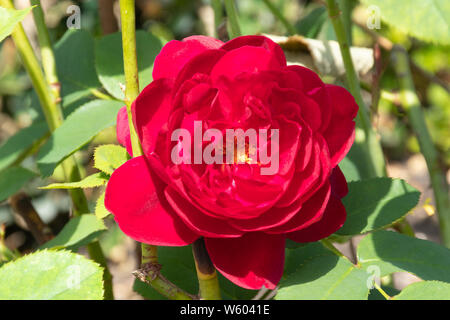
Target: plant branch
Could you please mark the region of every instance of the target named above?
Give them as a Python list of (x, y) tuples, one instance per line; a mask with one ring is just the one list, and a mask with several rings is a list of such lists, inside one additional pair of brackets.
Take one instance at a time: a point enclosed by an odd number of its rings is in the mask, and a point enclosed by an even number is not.
[(385, 161), (381, 145), (372, 127), (370, 116), (361, 94), (361, 90), (357, 74), (355, 70), (349, 48), (350, 47), (342, 20), (340, 16), (340, 12), (335, 0), (326, 0), (327, 4), (327, 7), (340, 48), (346, 72), (347, 83), (350, 91), (359, 106), (357, 125), (361, 127), (364, 131), (367, 144), (365, 144), (366, 150), (367, 161), (370, 165), (371, 173), (372, 176), (385, 176), (386, 174)]
[(263, 0), (263, 1), (268, 8), (272, 13), (284, 26), (290, 35), (294, 35), (298, 33), (297, 32), (295, 28), (284, 16), (280, 11), (271, 1), (272, 0)]
[(172, 300), (196, 300), (199, 298), (184, 291), (171, 282), (160, 273), (161, 265), (157, 263), (150, 263), (142, 265), (142, 268), (133, 272), (133, 274), (137, 279), (150, 285), (157, 291), (161, 294), (168, 298)]
[(200, 291), (199, 294), (202, 300), (220, 300), (221, 298), (220, 289), (218, 280), (217, 273), (213, 265), (206, 249), (204, 239), (200, 238), (192, 244), (193, 255), (195, 262)]
[(238, 19), (238, 16), (234, 0), (224, 0), (225, 8), (227, 15), (228, 27), (228, 31), (230, 39), (237, 38), (235, 37), (241, 36), (241, 32)]
[(426, 161), (435, 198), (439, 221), (442, 239), (444, 244), (450, 248), (450, 209), (449, 186), (446, 180), (446, 177), (440, 165), (439, 155), (432, 140), (426, 124), (424, 115), (418, 98), (415, 89), (409, 65), (409, 61), (407, 53), (405, 49), (399, 46), (394, 46), (392, 53), (393, 65), (400, 83), (401, 90), (400, 95), (401, 102), (407, 113), (412, 129), (416, 135), (420, 146), (421, 151)]
[(53, 238), (53, 234), (51, 230), (41, 219), (39, 215), (36, 211), (32, 203), (30, 198), (25, 193), (21, 192), (15, 195), (14, 195), (9, 198), (9, 203), (15, 213), (19, 215), (23, 220), (37, 242), (41, 245)]
[[(13, 39), (17, 47), (23, 63), (30, 77), (36, 92), (45, 116), (48, 125), (51, 132), (52, 132), (63, 123), (63, 116), (60, 104), (60, 87), (56, 71), (56, 64), (41, 6), (39, 1), (32, 0), (33, 4), (37, 4), (37, 13), (33, 13), (37, 28), (39, 41), (45, 74), (45, 77), (28, 39), (21, 24), (17, 25), (12, 34)], [(88, 250), (96, 256), (94, 257), (90, 256), (104, 268), (105, 294), (105, 299), (113, 299), (111, 277), (106, 262), (98, 242), (88, 244)], [(74, 207), (74, 213), (78, 215), (89, 212), (88, 204), (84, 192), (80, 189), (73, 189), (69, 191)], [(73, 156), (68, 158), (61, 164), (65, 175), (65, 180), (69, 182), (75, 181), (79, 181), (81, 177), (75, 158)], [(11, 0), (0, 0), (0, 4), (5, 8), (15, 9)], [(96, 257), (103, 257), (103, 260), (95, 260)]]
[(142, 151), (132, 118), (131, 105), (137, 97), (139, 93), (139, 85), (138, 70), (136, 48), (135, 14), (135, 0), (120, 0), (120, 10), (121, 20), (123, 53), (125, 78), (126, 82), (125, 87), (125, 99), (127, 110), (133, 154), (134, 157), (142, 155)]

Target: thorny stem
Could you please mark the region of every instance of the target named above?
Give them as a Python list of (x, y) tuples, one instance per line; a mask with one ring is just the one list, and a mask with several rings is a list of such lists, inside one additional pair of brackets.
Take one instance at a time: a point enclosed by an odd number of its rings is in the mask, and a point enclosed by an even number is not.
[(326, 0), (328, 10), (339, 45), (345, 68), (347, 80), (350, 92), (354, 97), (359, 107), (357, 123), (364, 131), (367, 143), (365, 144), (366, 148), (367, 161), (370, 165), (371, 173), (372, 176), (386, 176), (386, 170), (384, 157), (380, 143), (377, 138), (372, 126), (369, 114), (362, 97), (358, 77), (354, 67), (350, 52), (350, 47), (342, 20), (340, 16), (340, 12), (335, 0)]
[[(45, 77), (28, 39), (21, 24), (17, 25), (12, 34), (13, 39), (17, 47), (23, 63), (30, 77), (36, 92), (45, 116), (48, 125), (51, 132), (52, 132), (63, 123), (63, 116), (60, 104), (60, 87), (56, 71), (56, 64), (41, 6), (39, 1), (32, 0), (32, 4), (37, 4), (36, 13), (33, 12), (37, 28), (39, 41), (45, 74)], [(98, 242), (88, 244), (88, 249), (92, 259), (99, 263), (104, 269), (104, 275), (105, 299), (113, 299), (112, 290), (112, 278), (107, 267), (105, 258)], [(89, 212), (88, 204), (85, 195), (81, 189), (74, 189), (69, 192), (72, 199), (75, 214), (81, 214)], [(79, 181), (81, 177), (77, 164), (74, 157), (70, 157), (61, 164), (67, 181)], [(11, 0), (0, 0), (0, 4), (5, 8), (15, 9)], [(103, 258), (102, 261), (95, 258)]]
[[(139, 87), (138, 70), (136, 50), (135, 13), (135, 0), (120, 0), (120, 9), (122, 32), (122, 39), (125, 77), (126, 81), (125, 88), (125, 99), (129, 123), (133, 154), (134, 157), (142, 155), (142, 150), (133, 122), (131, 110), (132, 103), (137, 97), (139, 93)], [(157, 246), (141, 243), (142, 255), (142, 268), (133, 273), (138, 279), (149, 284), (156, 290), (165, 296), (171, 299), (192, 299), (192, 297), (174, 285), (160, 274), (160, 266), (157, 261)]]
[(227, 15), (228, 27), (228, 31), (230, 39), (236, 38), (237, 37), (241, 35), (241, 32), (239, 24), (237, 12), (234, 0), (224, 0), (225, 7)]
[(142, 155), (142, 151), (132, 118), (131, 107), (132, 102), (136, 99), (139, 93), (139, 85), (138, 70), (136, 48), (135, 14), (135, 0), (120, 0), (120, 10), (121, 20), (123, 53), (125, 78), (126, 82), (125, 87), (125, 99), (127, 110), (130, 132), (133, 154), (134, 157)]
[(435, 198), (439, 221), (442, 239), (444, 244), (450, 248), (450, 208), (449, 187), (444, 173), (440, 165), (439, 155), (431, 138), (419, 100), (415, 92), (415, 89), (411, 74), (407, 52), (401, 46), (395, 46), (392, 51), (393, 65), (400, 83), (400, 100), (408, 115), (411, 126), (417, 137), (421, 151), (426, 161)]

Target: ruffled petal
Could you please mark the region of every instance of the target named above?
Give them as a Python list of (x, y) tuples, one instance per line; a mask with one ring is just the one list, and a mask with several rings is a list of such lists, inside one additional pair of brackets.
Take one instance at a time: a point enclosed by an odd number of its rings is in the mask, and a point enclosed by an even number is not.
[(117, 116), (116, 133), (118, 142), (127, 149), (127, 151), (131, 156), (132, 154), (132, 148), (130, 136), (129, 126), (126, 105), (119, 110)]
[(241, 47), (246, 46), (260, 47), (270, 52), (275, 58), (278, 62), (280, 66), (286, 66), (286, 59), (283, 51), (281, 47), (276, 43), (270, 39), (264, 36), (252, 35), (242, 36), (233, 39), (225, 43), (221, 48), (222, 49), (228, 51), (234, 50)]
[(327, 181), (311, 198), (304, 202), (297, 214), (285, 223), (279, 226), (264, 231), (271, 234), (278, 234), (291, 232), (303, 229), (320, 220), (323, 215), (330, 197), (331, 191), (330, 185)]
[(330, 100), (326, 86), (315, 72), (305, 67), (300, 66), (296, 65), (291, 65), (285, 68), (288, 70), (294, 72), (302, 79), (303, 89), (305, 93), (317, 103), (321, 110), (321, 126), (320, 131), (324, 131), (328, 126), (331, 120), (331, 105)]
[(183, 39), (182, 41), (174, 40), (168, 42), (162, 49), (155, 59), (153, 73), (153, 79), (155, 80), (163, 78), (175, 79), (180, 70), (183, 68), (186, 63), (197, 55), (208, 49), (218, 49), (224, 43), (219, 40), (205, 36), (193, 36)]
[(171, 97), (170, 95), (173, 81), (164, 79), (154, 81), (146, 87), (144, 89), (135, 100), (132, 106), (133, 120), (134, 120), (137, 133), (141, 142), (142, 148), (145, 154), (147, 155), (154, 151), (155, 146), (159, 131), (164, 124), (167, 123), (171, 108)]
[(326, 89), (330, 98), (330, 101), (332, 108), (331, 116), (332, 120), (323, 135), (327, 142), (330, 151), (332, 167), (336, 166), (345, 156), (350, 149), (353, 143), (355, 135), (355, 123), (353, 120), (356, 116), (358, 111), (358, 107), (352, 95), (343, 87), (332, 85), (326, 85)]
[(244, 231), (240, 231), (229, 225), (226, 220), (215, 218), (202, 212), (189, 202), (182, 197), (178, 192), (171, 187), (167, 187), (165, 191), (166, 197), (171, 206), (185, 223), (199, 234), (206, 237), (216, 237), (223, 238), (238, 237), (242, 235)]
[(244, 288), (251, 289), (259, 289), (263, 286), (269, 289), (274, 289), (281, 278), (284, 266), (285, 242), (285, 235), (270, 235), (260, 232), (247, 233), (241, 237), (230, 239), (219, 239), (205, 238), (206, 247), (213, 263), (218, 270), (227, 278), (234, 283)]
[(279, 64), (274, 55), (264, 48), (251, 46), (244, 46), (228, 52), (215, 64), (215, 65), (211, 72), (211, 78), (213, 83), (217, 83), (222, 76), (228, 79), (233, 79), (237, 76), (243, 73), (250, 73), (280, 68)]
[(346, 179), (339, 166), (336, 166), (333, 170), (330, 177), (331, 189), (333, 194), (339, 198), (342, 198), (346, 196), (348, 192), (348, 187)]
[(346, 219), (346, 211), (340, 199), (333, 195), (332, 195), (325, 211), (322, 217), (319, 221), (304, 229), (294, 232), (286, 234), (287, 237), (292, 240), (298, 242), (313, 242), (325, 238), (329, 236), (338, 230), (342, 227)]
[(113, 214), (116, 221), (122, 231), (129, 236), (137, 241), (154, 245), (163, 246), (180, 246), (187, 245), (196, 240), (199, 236), (186, 226), (168, 205), (166, 200), (157, 191), (157, 187), (144, 157), (140, 156), (130, 160), (113, 172), (106, 188), (105, 203), (106, 209)]

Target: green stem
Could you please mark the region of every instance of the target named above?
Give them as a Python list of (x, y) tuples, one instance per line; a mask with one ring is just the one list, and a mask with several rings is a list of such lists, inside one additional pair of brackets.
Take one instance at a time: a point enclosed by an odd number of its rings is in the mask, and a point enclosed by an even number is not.
[(215, 36), (218, 38), (219, 35), (218, 32), (219, 29), (223, 19), (223, 9), (222, 5), (221, 0), (212, 0), (211, 3), (214, 13), (215, 32)]
[(124, 67), (126, 85), (125, 90), (125, 101), (127, 106), (127, 110), (133, 154), (134, 157), (142, 155), (142, 151), (132, 118), (131, 107), (132, 102), (136, 99), (139, 93), (139, 85), (138, 70), (136, 48), (135, 14), (135, 0), (120, 0), (120, 10), (121, 20)]
[[(63, 118), (62, 111), (59, 103), (61, 98), (59, 94), (60, 88), (56, 71), (56, 65), (42, 10), (40, 6), (40, 1), (31, 1), (39, 6), (33, 10), (38, 10), (37, 14), (33, 12), (38, 32), (38, 36), (45, 73), (45, 77), (28, 39), (21, 24), (14, 29), (12, 36), (25, 67), (31, 79), (44, 113), (49, 128), (52, 132), (63, 123)], [(112, 282), (107, 276), (109, 273), (103, 253), (97, 243), (90, 243), (88, 247), (92, 246), (91, 251), (96, 253), (96, 257), (103, 256), (103, 261), (96, 260), (92, 257), (98, 263), (104, 268), (105, 294), (105, 299), (112, 299)], [(90, 212), (89, 211), (87, 200), (81, 189), (74, 189), (69, 191), (74, 207), (74, 212), (76, 215)], [(74, 157), (70, 157), (61, 164), (65, 174), (66, 182), (79, 181), (81, 178), (79, 170)], [(0, 0), (0, 4), (4, 7), (14, 9), (11, 0)]]
[(217, 273), (212, 263), (205, 246), (204, 239), (200, 238), (192, 244), (193, 255), (195, 262), (198, 280), (199, 280), (200, 297), (204, 300), (220, 300), (221, 298), (220, 289), (218, 280)]
[(230, 39), (237, 38), (235, 37), (241, 36), (241, 32), (239, 24), (237, 12), (234, 0), (224, 0), (225, 8), (227, 14), (228, 24), (228, 31)]
[(450, 209), (449, 186), (446, 180), (446, 177), (440, 165), (439, 155), (435, 147), (426, 124), (424, 115), (418, 98), (415, 89), (409, 65), (409, 61), (407, 53), (403, 47), (395, 46), (392, 52), (393, 64), (399, 80), (401, 89), (400, 94), (400, 100), (407, 113), (412, 129), (416, 135), (420, 146), (421, 151), (426, 161), (434, 194), (443, 243), (450, 248)]
[(342, 13), (343, 23), (346, 35), (350, 46), (352, 45), (352, 16), (351, 18), (353, 6), (353, 0), (339, 0), (339, 5), (340, 5), (342, 9)]
[(272, 13), (284, 26), (287, 30), (290, 35), (295, 35), (297, 32), (295, 28), (284, 16), (280, 11), (271, 1), (272, 0), (263, 0), (263, 1), (268, 8)]
[[(125, 100), (127, 107), (133, 154), (134, 157), (142, 155), (142, 151), (138, 136), (135, 130), (132, 118), (131, 107), (132, 102), (136, 99), (139, 93), (139, 87), (138, 70), (136, 48), (135, 13), (135, 0), (120, 0), (120, 6), (124, 68), (126, 82), (125, 95)], [(156, 290), (170, 299), (192, 300), (194, 297), (186, 293), (168, 280), (160, 273), (160, 266), (157, 261), (157, 247), (152, 245), (141, 243), (142, 257), (141, 265), (143, 267), (133, 273), (138, 279), (149, 284)]]
[(386, 300), (390, 300), (393, 298), (387, 294), (376, 282), (374, 282), (374, 286)]
[(326, 0), (327, 4), (328, 10), (339, 45), (345, 68), (348, 85), (350, 91), (359, 106), (358, 117), (356, 123), (364, 130), (366, 141), (366, 150), (367, 160), (370, 165), (371, 173), (372, 176), (386, 176), (386, 170), (384, 157), (381, 145), (373, 129), (368, 111), (362, 97), (358, 77), (354, 67), (350, 52), (350, 47), (342, 20), (340, 16), (340, 12), (335, 0)]

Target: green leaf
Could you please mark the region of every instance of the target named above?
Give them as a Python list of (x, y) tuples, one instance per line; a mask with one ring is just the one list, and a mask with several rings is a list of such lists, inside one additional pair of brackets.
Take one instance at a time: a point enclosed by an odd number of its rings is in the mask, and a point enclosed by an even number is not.
[(34, 7), (30, 7), (20, 10), (5, 8), (0, 6), (0, 42), (5, 38), (12, 33), (16, 25), (22, 21), (25, 17), (32, 9)]
[(116, 121), (117, 114), (123, 103), (117, 101), (107, 100), (94, 100), (83, 105), (76, 110), (64, 121), (62, 125), (55, 130), (50, 138), (41, 149), (38, 155), (38, 166), (43, 176), (48, 176), (52, 174), (56, 166), (63, 160), (85, 145), (97, 134), (102, 130), (114, 125)]
[(0, 171), (11, 165), (25, 153), (27, 149), (31, 148), (33, 145), (43, 138), (48, 134), (48, 128), (46, 122), (39, 122), (31, 124), (29, 127), (22, 129), (12, 136), (5, 142), (0, 146)]
[(36, 174), (24, 168), (20, 167), (11, 167), (0, 172), (0, 202), (6, 199), (17, 192), (30, 180), (36, 176)]
[(323, 6), (319, 6), (311, 11), (296, 24), (295, 27), (299, 34), (304, 36), (308, 38), (316, 38), (327, 18), (328, 17), (326, 8)]
[(376, 266), (380, 268), (380, 277), (396, 272), (406, 271), (414, 274), (424, 280), (436, 280), (450, 282), (450, 274), (449, 270), (450, 262), (450, 249), (429, 241), (414, 238), (390, 231), (378, 231), (363, 238), (359, 245), (357, 250), (358, 260), (361, 266), (366, 269), (371, 266)]
[[(122, 100), (124, 99), (124, 94), (118, 83), (125, 84), (122, 49), (122, 37), (120, 32), (114, 34), (108, 35), (101, 38), (96, 42), (95, 59), (96, 67), (100, 81), (108, 92), (115, 97)], [(147, 32), (138, 30), (136, 34), (137, 55), (138, 59), (139, 81), (141, 88), (147, 86), (152, 80), (153, 63), (156, 56), (160, 51), (162, 47), (162, 43), (160, 39)]]
[(0, 268), (0, 299), (11, 300), (64, 300), (68, 299), (81, 300), (99, 300), (103, 298), (103, 271), (101, 267), (92, 261), (80, 255), (65, 251), (49, 251), (46, 250), (33, 253), (6, 264)]
[(420, 192), (400, 179), (382, 178), (381, 177), (348, 183), (349, 194), (342, 200), (347, 212), (347, 218), (345, 223), (341, 229), (336, 232), (340, 235), (353, 235), (371, 231), (385, 227), (399, 220), (418, 204), (420, 196)]
[(108, 176), (102, 172), (100, 172), (91, 175), (78, 182), (62, 183), (56, 183), (48, 185), (44, 187), (40, 187), (40, 189), (66, 189), (85, 188), (89, 188), (98, 187), (104, 185), (108, 180)]
[(95, 215), (97, 218), (98, 219), (102, 219), (108, 216), (110, 213), (106, 208), (104, 203), (105, 197), (105, 192), (103, 192), (99, 197), (97, 200), (95, 210)]
[(343, 173), (347, 181), (348, 182), (353, 181), (357, 181), (362, 180), (361, 175), (360, 177), (359, 171), (356, 165), (347, 157), (346, 157), (339, 163), (339, 167)]
[(98, 237), (99, 234), (103, 232), (106, 228), (102, 220), (97, 219), (95, 215), (91, 214), (85, 214), (72, 218), (68, 222), (57, 236), (40, 247), (40, 249), (52, 248), (56, 249), (65, 248), (75, 251), (80, 247), (85, 245)]
[(84, 30), (69, 29), (59, 41), (55, 44), (55, 57), (57, 65), (58, 75), (61, 82), (61, 87), (64, 107), (78, 100), (91, 94), (90, 90), (101, 87), (95, 68), (94, 61), (94, 40), (90, 33)]
[(338, 256), (326, 248), (321, 243), (317, 242), (295, 249), (287, 249), (287, 255), (284, 274), (280, 284), (280, 288), (275, 298), (279, 300), (302, 300), (333, 299), (358, 300), (367, 299), (369, 291), (367, 282), (370, 275), (363, 270), (356, 267), (346, 259)]
[(96, 148), (94, 155), (94, 167), (108, 174), (112, 174), (114, 170), (121, 166), (124, 163), (130, 159), (129, 155), (126, 149), (118, 145), (114, 145), (110, 144), (111, 145), (103, 145)]
[(450, 300), (450, 284), (442, 282), (436, 281), (423, 281), (421, 282), (413, 283), (402, 290), (401, 293), (394, 297), (392, 297), (396, 300)]
[(403, 1), (393, 0), (362, 0), (362, 2), (369, 6), (376, 6), (380, 15), (382, 20), (391, 26), (400, 30), (419, 39), (442, 44), (450, 44), (450, 2), (447, 0), (409, 0), (406, 5)]

